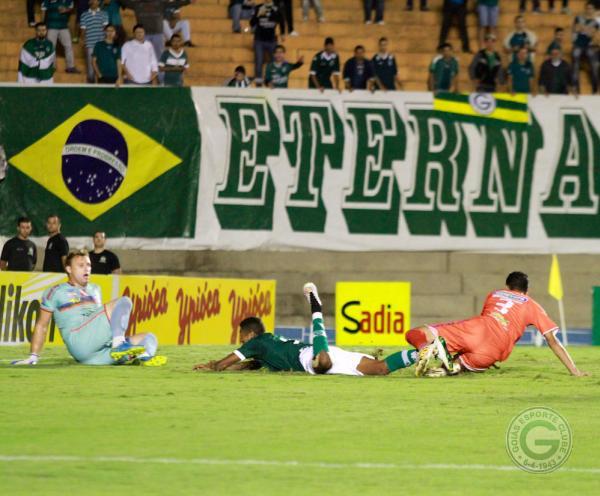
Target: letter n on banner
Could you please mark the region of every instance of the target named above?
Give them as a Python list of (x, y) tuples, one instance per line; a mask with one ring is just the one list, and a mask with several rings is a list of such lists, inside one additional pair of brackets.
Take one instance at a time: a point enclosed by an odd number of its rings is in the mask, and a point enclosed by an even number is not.
[(538, 121), (532, 113), (532, 123), (526, 126), (509, 123), (480, 124), (478, 128), (483, 140), (483, 160), (479, 190), (471, 195), (468, 208), (477, 237), (504, 237), (506, 226), (513, 237), (527, 238), (529, 211), (535, 161), (537, 152), (543, 145), (543, 134)]

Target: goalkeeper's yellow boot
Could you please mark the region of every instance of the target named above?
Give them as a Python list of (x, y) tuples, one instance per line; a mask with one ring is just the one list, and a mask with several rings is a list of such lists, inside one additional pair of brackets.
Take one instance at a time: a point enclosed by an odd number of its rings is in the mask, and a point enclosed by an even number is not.
[(133, 345), (127, 341), (124, 341), (122, 344), (115, 348), (111, 349), (110, 355), (112, 359), (120, 363), (126, 363), (132, 360), (137, 356), (145, 352), (145, 348), (140, 345)]
[(141, 366), (154, 367), (165, 366), (168, 360), (166, 356), (157, 355), (153, 357), (145, 357), (139, 358), (139, 363)]
[(436, 354), (436, 345), (434, 340), (434, 343), (424, 346), (419, 352), (418, 359), (415, 366), (415, 376), (419, 377), (423, 376), (428, 367), (431, 360)]

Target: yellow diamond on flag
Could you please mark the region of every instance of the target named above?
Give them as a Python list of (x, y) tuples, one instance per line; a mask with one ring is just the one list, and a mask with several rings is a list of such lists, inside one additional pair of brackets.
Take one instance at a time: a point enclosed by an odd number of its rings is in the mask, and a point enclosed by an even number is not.
[(92, 105), (88, 104), (45, 136), (10, 159), (11, 164), (90, 220), (94, 220), (163, 174), (181, 163), (181, 159), (156, 141), (135, 128)]

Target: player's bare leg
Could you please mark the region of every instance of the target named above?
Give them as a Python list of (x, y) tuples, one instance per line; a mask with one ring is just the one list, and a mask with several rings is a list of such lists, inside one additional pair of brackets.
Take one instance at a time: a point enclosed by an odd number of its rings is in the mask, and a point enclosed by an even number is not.
[(322, 310), (322, 305), (315, 283), (307, 282), (303, 288), (303, 294), (311, 306), (313, 339), (313, 360), (312, 364), (314, 372), (321, 375), (325, 373), (333, 366), (329, 352), (327, 337), (324, 325)]
[(388, 356), (385, 360), (380, 360), (363, 356), (356, 369), (364, 375), (387, 375), (399, 369), (412, 366), (418, 360), (418, 352), (415, 350), (404, 350)]

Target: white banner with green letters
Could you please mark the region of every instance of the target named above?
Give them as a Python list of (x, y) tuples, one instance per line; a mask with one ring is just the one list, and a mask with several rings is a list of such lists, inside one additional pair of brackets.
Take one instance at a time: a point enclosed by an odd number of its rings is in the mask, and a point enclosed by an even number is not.
[(193, 245), (222, 249), (277, 248), (316, 248), (338, 250), (469, 250), (559, 252), (600, 252), (600, 220), (598, 198), (600, 191), (600, 97), (545, 96), (512, 98), (508, 95), (448, 95), (433, 102), (432, 93), (385, 93), (248, 90), (244, 92), (215, 88), (193, 90), (202, 136), (202, 159), (197, 232)]
[[(88, 243), (94, 230), (106, 230), (113, 248), (204, 249), (460, 250), (600, 253), (600, 97), (439, 94), (435, 101), (431, 93), (365, 92), (215, 88), (126, 88), (74, 87), (28, 88), (0, 85), (0, 149), (8, 164), (6, 179), (0, 182), (0, 242), (13, 234), (17, 216), (31, 216), (36, 240), (43, 243), (45, 215), (57, 212), (63, 220), (63, 231), (73, 246)], [(61, 100), (60, 110), (32, 114), (22, 111), (25, 100), (42, 107)]]

